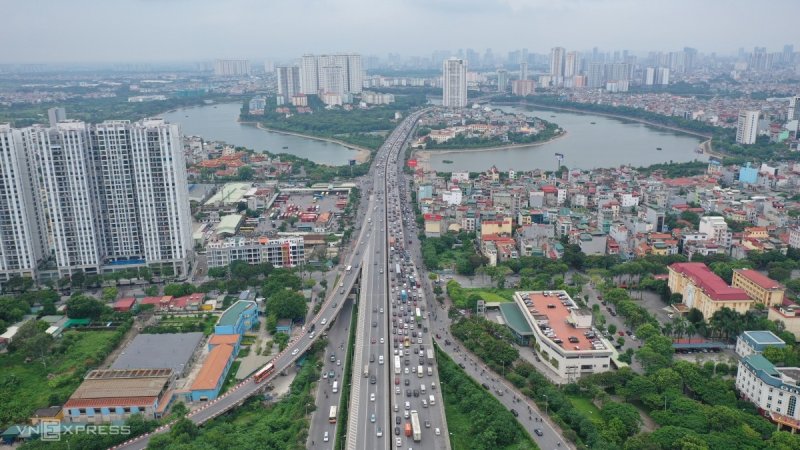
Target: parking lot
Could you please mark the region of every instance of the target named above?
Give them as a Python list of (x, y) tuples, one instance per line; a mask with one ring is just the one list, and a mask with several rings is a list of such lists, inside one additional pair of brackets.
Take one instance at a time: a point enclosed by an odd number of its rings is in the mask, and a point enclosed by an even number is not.
[[(341, 197), (347, 198), (347, 194), (343, 193), (339, 194), (323, 191), (319, 194), (286, 192), (281, 194), (267, 213), (268, 220), (261, 223), (258, 228), (259, 233), (267, 233), (271, 231), (280, 231), (285, 222), (285, 231), (313, 231), (321, 226), (315, 222), (321, 214), (327, 213), (331, 214), (331, 220), (327, 222), (324, 232), (340, 232), (341, 226), (337, 216), (344, 210), (336, 205), (341, 201)], [(297, 217), (295, 224), (291, 223), (290, 217)]]

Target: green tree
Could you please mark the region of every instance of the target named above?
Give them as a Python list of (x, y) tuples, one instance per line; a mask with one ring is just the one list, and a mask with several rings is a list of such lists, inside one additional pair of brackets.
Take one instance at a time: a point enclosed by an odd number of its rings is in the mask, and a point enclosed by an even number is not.
[(266, 304), (267, 314), (273, 314), (282, 319), (302, 320), (305, 316), (307, 312), (307, 303), (304, 297), (298, 292), (287, 290), (282, 290), (269, 297)]
[(67, 302), (67, 316), (70, 318), (86, 318), (94, 320), (98, 319), (103, 313), (106, 307), (103, 303), (91, 297), (78, 294), (72, 296)]
[(102, 297), (103, 301), (107, 303), (112, 302), (117, 299), (118, 293), (118, 289), (115, 287), (107, 287), (103, 289), (102, 293)]

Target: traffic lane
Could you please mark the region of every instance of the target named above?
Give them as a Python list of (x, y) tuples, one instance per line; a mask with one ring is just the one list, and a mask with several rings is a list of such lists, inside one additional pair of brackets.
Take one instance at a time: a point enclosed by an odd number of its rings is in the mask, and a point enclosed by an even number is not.
[[(352, 312), (352, 302), (347, 302), (342, 308), (337, 319), (328, 331), (328, 345), (324, 352), (322, 360), (322, 372), (326, 374), (325, 378), (321, 379), (317, 386), (316, 400), (317, 408), (312, 416), (308, 442), (312, 448), (316, 448), (316, 442), (323, 446), (324, 432), (329, 432), (329, 443), (335, 442), (336, 426), (328, 422), (328, 413), (331, 406), (340, 406), (341, 391), (335, 393), (331, 392), (332, 381), (340, 380), (341, 370), (336, 370), (337, 366), (329, 360), (328, 356), (333, 353), (338, 354), (343, 350), (343, 343), (346, 339)], [(331, 370), (335, 375), (332, 379), (326, 376)]]
[[(519, 414), (517, 420), (529, 433), (538, 445), (554, 448), (560, 446), (571, 448), (565, 440), (561, 438), (556, 429), (545, 415), (539, 410), (537, 405), (517, 391), (515, 387), (504, 380), (481, 362), (475, 355), (468, 353), (444, 330), (441, 341), (446, 337), (451, 339), (451, 345), (444, 345), (440, 342), (440, 346), (458, 365), (463, 365), (462, 369), (475, 380), (481, 383), (485, 383), (490, 386), (490, 393), (507, 408), (517, 410)], [(540, 437), (533, 432), (536, 427), (543, 431), (544, 436)], [(502, 389), (503, 395), (497, 393), (496, 389)], [(528, 416), (523, 413), (530, 411)], [(439, 325), (444, 325), (443, 320)], [(441, 326), (436, 327), (441, 330)]]

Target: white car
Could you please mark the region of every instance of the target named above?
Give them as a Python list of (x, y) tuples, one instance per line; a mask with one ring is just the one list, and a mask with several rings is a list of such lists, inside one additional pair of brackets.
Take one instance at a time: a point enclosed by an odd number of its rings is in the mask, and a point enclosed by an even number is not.
[(385, 342), (383, 337), (380, 338), (380, 343), (383, 344)]
[(323, 318), (320, 323), (322, 324), (320, 325), (324, 325), (322, 326), (326, 325), (327, 321), (327, 318)]
[(410, 402), (406, 400), (404, 405), (406, 410), (410, 410)]
[(409, 374), (409, 367), (405, 367), (404, 369), (404, 373), (407, 374)]
[(383, 435), (382, 429), (379, 426), (377, 429), (377, 434), (376, 432), (377, 437), (382, 437)]
[(441, 431), (440, 428), (435, 428), (435, 430), (434, 431), (436, 436), (437, 436), (441, 435)]
[(375, 393), (370, 393), (370, 401), (375, 401)]
[(400, 394), (401, 390), (400, 392), (400, 388), (401, 387), (397, 386), (395, 388), (395, 394)]
[(398, 447), (402, 447), (402, 439), (399, 437), (397, 437), (396, 440), (396, 446)]
[(328, 442), (329, 440), (329, 432), (327, 431), (325, 431), (323, 436), (323, 440), (324, 442)]
[(292, 352), (291, 355), (293, 356), (298, 354), (299, 350), (300, 349), (295, 348)]

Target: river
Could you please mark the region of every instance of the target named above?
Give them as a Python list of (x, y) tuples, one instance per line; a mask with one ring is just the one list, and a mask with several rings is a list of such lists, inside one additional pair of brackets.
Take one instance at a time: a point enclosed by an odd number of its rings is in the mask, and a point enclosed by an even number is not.
[[(438, 171), (483, 171), (493, 165), (503, 172), (509, 169), (526, 170), (540, 168), (551, 170), (557, 166), (556, 153), (564, 154), (563, 164), (572, 168), (588, 169), (623, 165), (646, 166), (651, 164), (667, 162), (685, 162), (697, 159), (706, 160), (708, 156), (694, 153), (701, 140), (696, 137), (635, 122), (597, 115), (550, 110), (534, 107), (498, 105), (487, 106), (510, 113), (520, 113), (541, 118), (557, 124), (566, 130), (567, 135), (545, 144), (487, 151), (446, 152), (442, 151), (419, 152), (421, 163)], [(453, 163), (443, 163), (447, 159)]]
[(160, 116), (172, 123), (180, 124), (184, 134), (202, 136), (205, 140), (222, 141), (235, 146), (240, 146), (259, 151), (268, 151), (272, 153), (288, 153), (308, 159), (319, 164), (336, 165), (346, 165), (350, 159), (359, 159), (359, 152), (339, 144), (272, 132), (259, 129), (253, 125), (239, 123), (238, 119), (241, 107), (241, 103), (228, 103), (177, 109)]

